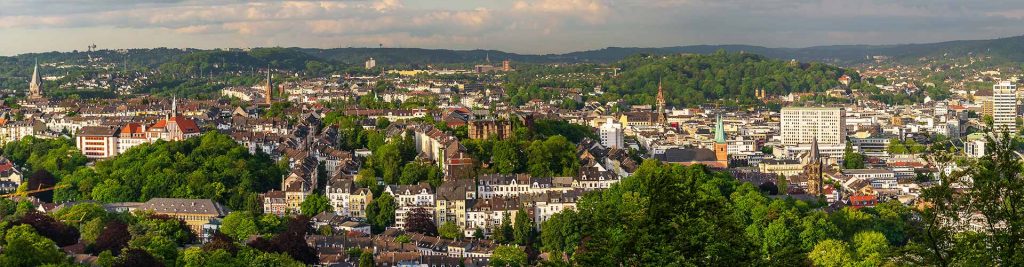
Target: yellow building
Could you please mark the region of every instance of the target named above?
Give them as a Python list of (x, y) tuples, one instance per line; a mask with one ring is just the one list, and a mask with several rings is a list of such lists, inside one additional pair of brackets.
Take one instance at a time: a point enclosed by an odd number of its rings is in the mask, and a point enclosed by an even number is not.
[(164, 215), (184, 221), (189, 228), (195, 233), (198, 234), (202, 232), (202, 227), (213, 219), (221, 218), (227, 215), (229, 211), (226, 207), (209, 199), (191, 199), (169, 198), (154, 198), (137, 206), (135, 210), (152, 212), (158, 215)]
[(367, 215), (366, 212), (367, 205), (373, 200), (373, 193), (369, 189), (365, 188), (359, 188), (349, 196), (349, 209), (351, 217), (366, 218)]

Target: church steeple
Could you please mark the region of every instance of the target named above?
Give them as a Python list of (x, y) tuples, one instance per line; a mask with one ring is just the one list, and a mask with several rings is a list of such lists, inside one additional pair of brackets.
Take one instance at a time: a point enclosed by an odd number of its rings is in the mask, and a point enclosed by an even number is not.
[(717, 117), (714, 135), (714, 151), (716, 155), (716, 160), (728, 166), (728, 145), (726, 141), (726, 137), (721, 115), (718, 115)]
[(266, 82), (265, 87), (265, 97), (264, 102), (269, 105), (272, 104), (273, 90), (272, 83), (272, 79), (270, 65), (268, 65), (267, 72)]
[(714, 134), (715, 134), (715, 142), (719, 144), (722, 144), (726, 142), (726, 137), (723, 124), (721, 115), (718, 115)]
[(814, 136), (809, 154), (809, 163), (804, 168), (804, 174), (807, 179), (807, 193), (814, 196), (822, 194), (823, 186), (823, 173), (822, 168), (823, 168), (820, 157), (817, 138)]
[(658, 91), (656, 99), (657, 103), (657, 108), (658, 124), (665, 124), (667, 119), (665, 112), (665, 100), (663, 90), (662, 82), (659, 78)]
[(31, 79), (29, 83), (29, 98), (42, 98), (42, 91), (41, 93), (42, 84), (41, 79), (38, 72), (38, 62), (37, 59), (34, 65), (33, 73)]

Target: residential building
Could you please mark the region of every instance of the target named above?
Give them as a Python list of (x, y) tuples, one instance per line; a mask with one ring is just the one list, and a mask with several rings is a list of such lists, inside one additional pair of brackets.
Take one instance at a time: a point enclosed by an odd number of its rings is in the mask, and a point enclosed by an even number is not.
[(624, 148), (624, 144), (623, 141), (624, 137), (624, 133), (622, 125), (616, 122), (611, 118), (607, 118), (607, 121), (599, 127), (599, 131), (600, 135), (601, 143), (604, 147), (611, 148)]
[(1008, 81), (1003, 81), (998, 84), (993, 85), (993, 110), (992, 112), (993, 130), (999, 132), (1016, 132), (1017, 127), (1016, 122), (1018, 113), (1017, 108), (1017, 98), (1016, 85)]
[(76, 135), (76, 146), (88, 159), (98, 159), (109, 158), (118, 155), (118, 128), (111, 126), (88, 126), (82, 128)]

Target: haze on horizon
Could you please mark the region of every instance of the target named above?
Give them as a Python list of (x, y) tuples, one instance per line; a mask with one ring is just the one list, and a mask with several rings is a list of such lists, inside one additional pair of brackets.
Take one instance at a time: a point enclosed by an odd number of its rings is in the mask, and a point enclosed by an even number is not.
[(970, 39), (987, 39), (1019, 35), (1024, 27), (1024, 0), (961, 1), (957, 0), (918, 0), (896, 1), (872, 0), (569, 0), (455, 0), (433, 1), (394, 0), (288, 1), (194, 0), (0, 0), (0, 56), (34, 52), (83, 50), (94, 43), (101, 49), (168, 47), (214, 48), (282, 46), (325, 48), (348, 47), (404, 47), (466, 49), (490, 49), (529, 54), (558, 53), (604, 48), (610, 46), (651, 47), (703, 44), (745, 44), (775, 47), (799, 47), (839, 44), (884, 44), (917, 43)]

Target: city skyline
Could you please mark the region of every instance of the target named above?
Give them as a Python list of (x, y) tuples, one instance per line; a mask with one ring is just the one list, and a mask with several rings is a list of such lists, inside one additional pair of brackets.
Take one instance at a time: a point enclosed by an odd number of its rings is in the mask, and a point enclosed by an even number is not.
[(987, 1), (983, 3), (959, 3), (955, 1), (906, 1), (898, 3), (884, 3), (877, 1), (810, 1), (782, 0), (747, 3), (740, 1), (596, 1), (592, 0), (450, 1), (439, 3), (394, 0), (366, 1), (145, 1), (130, 3), (119, 1), (95, 1), (85, 5), (69, 0), (19, 1), (0, 2), (0, 34), (14, 40), (0, 46), (0, 55), (40, 52), (82, 50), (94, 43), (102, 49), (166, 47), (187, 48), (238, 48), (271, 46), (325, 48), (344, 47), (403, 47), (469, 49), (491, 49), (528, 54), (560, 53), (596, 49), (612, 46), (649, 47), (707, 44), (745, 44), (772, 47), (801, 47), (842, 44), (898, 44), (970, 39), (986, 39), (1019, 35), (1024, 22), (1024, 3), (1009, 1)]

